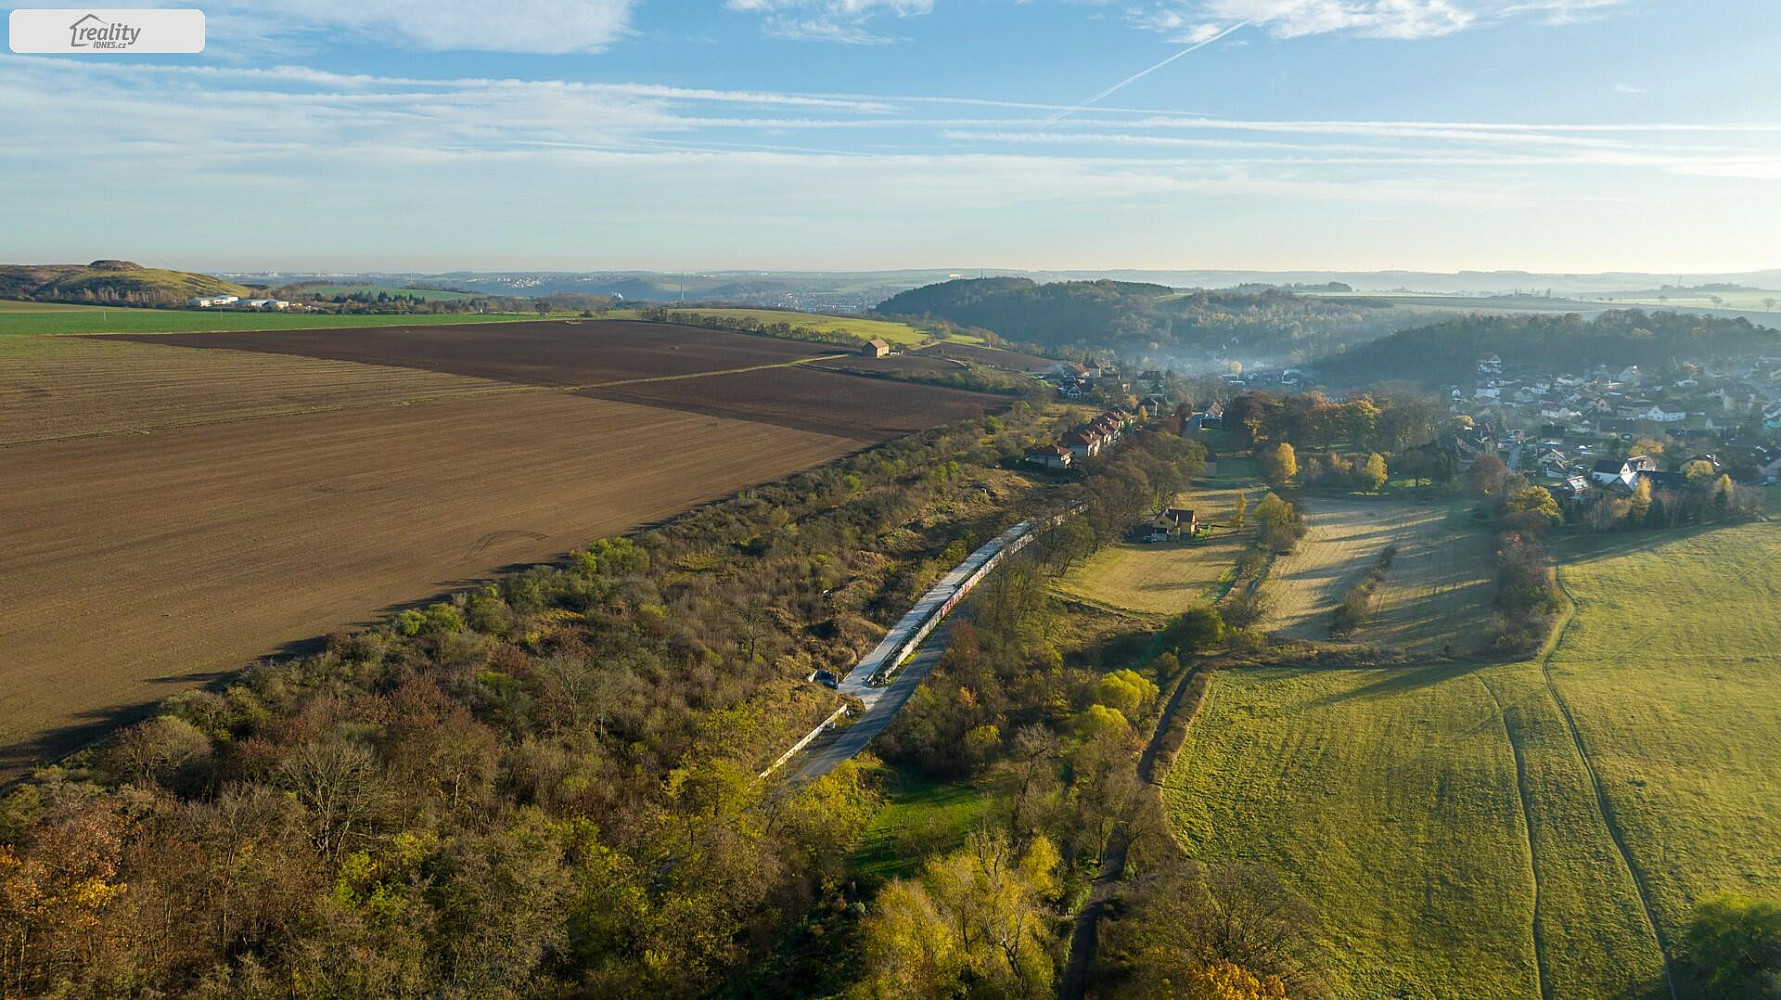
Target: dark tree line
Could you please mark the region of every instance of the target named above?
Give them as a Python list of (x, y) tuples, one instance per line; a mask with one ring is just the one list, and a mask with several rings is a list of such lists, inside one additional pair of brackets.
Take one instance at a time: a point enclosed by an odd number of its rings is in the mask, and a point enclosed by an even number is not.
[(1610, 310), (1589, 321), (1579, 314), (1551, 315), (1532, 314), (1476, 315), (1397, 333), (1315, 362), (1319, 374), (1336, 385), (1372, 385), (1384, 380), (1404, 380), (1430, 385), (1471, 381), (1478, 356), (1491, 354), (1556, 371), (1578, 372), (1597, 364), (1654, 368), (1678, 361), (1781, 354), (1781, 332), (1751, 324), (1747, 319), (1635, 310)]
[(1394, 310), (1383, 300), (1299, 296), (1276, 288), (1244, 291), (1192, 291), (1178, 296), (1167, 286), (1105, 280), (1040, 284), (1024, 278), (1001, 277), (950, 281), (900, 293), (877, 306), (875, 312), (885, 316), (942, 320), (966, 327), (990, 329), (1009, 340), (1068, 350), (1118, 348), (1135, 355), (1155, 354), (1158, 348), (1193, 350), (1231, 347), (1299, 360), (1331, 352), (1396, 331), (1416, 322), (1415, 315)]

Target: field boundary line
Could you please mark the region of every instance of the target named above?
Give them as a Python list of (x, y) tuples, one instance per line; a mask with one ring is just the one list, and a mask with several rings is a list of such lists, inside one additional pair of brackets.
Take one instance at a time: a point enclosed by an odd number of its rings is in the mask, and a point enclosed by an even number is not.
[(695, 379), (723, 375), (748, 373), (757, 371), (804, 366), (814, 362), (839, 359), (854, 356), (850, 354), (833, 354), (724, 370), (643, 377), (577, 385), (556, 387), (568, 392), (584, 390)]
[[(1542, 882), (1526, 773), (1523, 747), (1510, 723), (1508, 712), (1489, 682), (1474, 674), (1474, 678), (1483, 686), (1497, 708), (1505, 737), (1510, 745), (1516, 769), (1517, 786), (1529, 859), (1529, 868), (1533, 889), (1533, 906), (1530, 924), (1530, 937), (1534, 951), (1536, 979), (1541, 1000), (1551, 1000), (1551, 988), (1546, 975), (1545, 946), (1541, 932)], [(1521, 721), (1517, 710), (1517, 729)]]
[(1554, 576), (1564, 600), (1561, 620), (1541, 660), (1541, 672), (1549, 693), (1561, 713), (1581, 762), (1590, 779), (1597, 802), (1597, 809), (1634, 885), (1643, 917), (1658, 947), (1666, 989), (1671, 1000), (1679, 1000), (1671, 970), (1670, 951), (1663, 932), (1655, 916), (1646, 879), (1626, 843), (1601, 778), (1592, 761), (1568, 703), (1559, 691), (1551, 673), (1551, 661), (1562, 644), (1563, 637), (1575, 616), (1577, 604), (1564, 580), (1562, 571), (1555, 567)]

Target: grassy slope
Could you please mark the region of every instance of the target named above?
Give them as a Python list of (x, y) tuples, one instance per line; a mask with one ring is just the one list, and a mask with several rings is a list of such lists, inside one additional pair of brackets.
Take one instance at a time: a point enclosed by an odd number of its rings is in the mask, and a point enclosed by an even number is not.
[(1781, 813), (1781, 752), (1781, 613), (1781, 526), (1760, 524), (1685, 534), (1624, 536), (1608, 541), (1580, 540), (1561, 570), (1578, 612), (1552, 663), (1553, 680), (1572, 712), (1635, 863), (1645, 871), (1657, 916), (1672, 941), (1679, 935), (1692, 900), (1723, 891), (1781, 897), (1781, 831), (1775, 820)]
[[(680, 309), (668, 304), (669, 311), (680, 311), (732, 318), (752, 318), (764, 323), (784, 322), (821, 330), (839, 330), (868, 339), (880, 338), (894, 344), (912, 345), (921, 343), (928, 335), (906, 324), (858, 317), (738, 308), (712, 308)], [(635, 311), (615, 310), (607, 315), (611, 318), (623, 318), (636, 315)], [(961, 336), (950, 339), (958, 343), (976, 344), (981, 342), (979, 338)]]
[(1662, 960), (1631, 872), (1612, 838), (1611, 818), (1650, 890), (1655, 916), (1673, 948), (1694, 900), (1717, 892), (1781, 895), (1781, 836), (1772, 820), (1781, 810), (1781, 673), (1773, 654), (1781, 642), (1781, 529), (1765, 524), (1682, 534), (1641, 534), (1570, 540), (1561, 545), (1562, 573), (1578, 609), (1550, 655), (1553, 685), (1569, 706), (1610, 808), (1606, 815), (1540, 662), (1349, 671), (1249, 670), (1220, 674), (1167, 787), (1179, 835), (1199, 857), (1263, 862), (1275, 868), (1323, 914), (1339, 997), (1539, 996), (1542, 974), (1547, 998), (1610, 998), (1661, 990)]
[[(1090, 557), (1056, 584), (1059, 592), (1092, 603), (1149, 615), (1177, 615), (1207, 598), (1228, 573), (1248, 541), (1250, 532), (1238, 534), (1219, 526), (1195, 541), (1150, 544), (1116, 543)], [(1176, 502), (1197, 510), (1203, 521), (1223, 525), (1229, 520), (1238, 489), (1199, 489)], [(1258, 487), (1247, 490), (1250, 504), (1254, 504), (1265, 491)]]
[(129, 290), (185, 297), (219, 294), (231, 294), (244, 297), (254, 294), (248, 287), (207, 275), (162, 269), (147, 268), (132, 270), (84, 269), (53, 281), (38, 290), (38, 296), (73, 296), (88, 290), (98, 292), (107, 289)]
[(1165, 794), (1183, 843), (1196, 858), (1267, 864), (1319, 911), (1336, 995), (1345, 998), (1525, 998), (1539, 995), (1530, 929), (1534, 911), (1533, 882), (1516, 786), (1516, 763), (1491, 692), (1465, 668), (1449, 666), (1402, 670), (1243, 669), (1220, 674), (1166, 782)]
[(935, 781), (909, 768), (885, 767), (891, 776), (891, 789), (885, 804), (873, 819), (849, 865), (851, 875), (875, 879), (908, 878), (919, 874), (922, 857), (943, 854), (959, 847), (990, 805), (989, 795), (975, 786)]

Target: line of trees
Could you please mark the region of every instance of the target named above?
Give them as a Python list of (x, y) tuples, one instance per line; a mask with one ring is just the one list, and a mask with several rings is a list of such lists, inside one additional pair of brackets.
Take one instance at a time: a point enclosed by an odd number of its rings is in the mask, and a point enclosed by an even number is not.
[(1382, 550), (1360, 580), (1348, 588), (1333, 615), (1330, 629), (1332, 636), (1341, 637), (1350, 635), (1363, 624), (1370, 610), (1373, 597), (1394, 560), (1397, 550), (1395, 545), (1388, 545)]

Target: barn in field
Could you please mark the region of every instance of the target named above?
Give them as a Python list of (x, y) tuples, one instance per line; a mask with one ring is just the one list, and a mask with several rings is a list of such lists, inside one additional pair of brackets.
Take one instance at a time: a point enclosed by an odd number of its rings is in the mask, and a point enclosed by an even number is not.
[(891, 350), (889, 343), (882, 339), (874, 338), (862, 346), (861, 353), (865, 356), (875, 358), (889, 357)]

